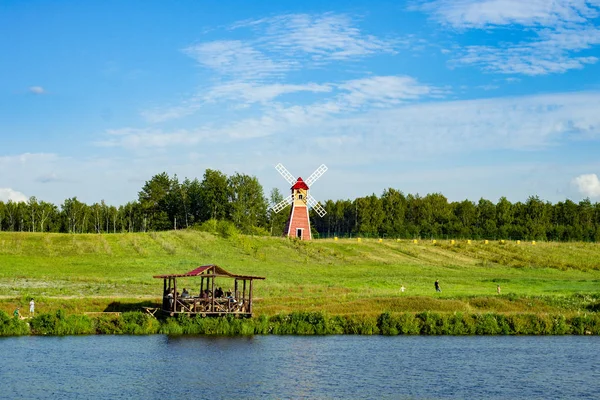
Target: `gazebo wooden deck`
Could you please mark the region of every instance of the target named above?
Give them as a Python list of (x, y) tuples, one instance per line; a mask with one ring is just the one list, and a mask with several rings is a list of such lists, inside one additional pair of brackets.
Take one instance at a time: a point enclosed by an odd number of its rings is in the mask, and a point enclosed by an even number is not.
[[(162, 311), (172, 316), (178, 314), (198, 315), (207, 316), (234, 315), (248, 317), (252, 316), (253, 280), (264, 280), (264, 277), (238, 275), (228, 272), (216, 265), (205, 265), (183, 274), (169, 274), (152, 276), (158, 279), (163, 279), (163, 294)], [(186, 294), (185, 292), (178, 293), (177, 278), (200, 277), (200, 284), (198, 289)], [(220, 280), (224, 278), (233, 279), (233, 289), (225, 292), (215, 282), (216, 278)], [(179, 288), (184, 287), (179, 284)]]

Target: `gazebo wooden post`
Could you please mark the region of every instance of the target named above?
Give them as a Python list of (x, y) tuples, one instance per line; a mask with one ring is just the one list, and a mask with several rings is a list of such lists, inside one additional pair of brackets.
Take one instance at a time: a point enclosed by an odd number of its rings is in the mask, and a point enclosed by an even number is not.
[(215, 276), (214, 278), (215, 271), (213, 266), (213, 273), (211, 289), (211, 307), (210, 311), (213, 312), (214, 310), (214, 302), (215, 292), (214, 288), (215, 282)]
[(233, 295), (235, 300), (238, 301), (239, 301), (238, 284), (238, 279), (236, 278), (234, 282), (234, 293)]
[(176, 312), (177, 308), (177, 290), (176, 279), (174, 276), (173, 281), (173, 300), (174, 298), (173, 305), (173, 309), (172, 311)]
[(249, 292), (249, 307), (248, 311), (251, 315), (252, 311), (252, 295), (253, 281), (254, 280), (250, 279)]
[(162, 309), (164, 310), (166, 309), (166, 305), (168, 301), (167, 292), (167, 278), (164, 278), (163, 281), (163, 292), (162, 305)]
[(244, 278), (243, 283), (243, 288), (242, 299), (244, 308), (247, 308), (246, 295), (246, 281)]

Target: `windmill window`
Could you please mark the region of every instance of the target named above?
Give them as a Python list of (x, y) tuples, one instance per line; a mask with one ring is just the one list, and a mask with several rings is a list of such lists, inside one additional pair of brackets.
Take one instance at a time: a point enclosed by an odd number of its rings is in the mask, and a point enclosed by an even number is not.
[(298, 194), (300, 195), (298, 196), (301, 201), (303, 199), (303, 195), (302, 194)]
[(303, 229), (301, 228), (297, 228), (296, 237), (298, 238), (302, 238), (302, 233)]

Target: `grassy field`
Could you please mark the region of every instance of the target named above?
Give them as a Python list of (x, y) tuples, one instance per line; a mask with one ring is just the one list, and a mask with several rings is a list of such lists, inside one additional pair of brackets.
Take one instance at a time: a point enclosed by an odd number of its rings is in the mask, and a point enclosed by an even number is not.
[[(227, 239), (196, 231), (172, 231), (168, 232), (98, 235), (45, 234), (0, 232), (0, 309), (10, 312), (19, 304), (26, 315), (28, 298), (35, 297), (37, 311), (51, 311), (61, 308), (71, 313), (117, 310), (132, 310), (159, 302), (163, 280), (152, 279), (153, 274), (184, 273), (199, 265), (216, 264), (233, 273), (266, 276), (266, 281), (257, 281), (255, 313), (268, 315), (294, 311), (323, 311), (332, 315), (377, 315), (386, 311), (395, 312), (414, 311), (461, 312), (540, 313), (553, 312), (570, 313), (596, 311), (600, 297), (600, 244), (580, 243), (482, 242), (419, 241), (373, 240), (322, 240), (302, 242), (280, 238), (258, 237), (239, 235)], [(442, 293), (434, 293), (433, 281), (440, 279)], [(199, 283), (189, 277), (182, 285), (192, 288)], [(502, 285), (502, 295), (496, 293), (496, 284)], [(406, 286), (406, 293), (400, 293), (400, 285)], [(224, 290), (230, 283), (223, 279)]]

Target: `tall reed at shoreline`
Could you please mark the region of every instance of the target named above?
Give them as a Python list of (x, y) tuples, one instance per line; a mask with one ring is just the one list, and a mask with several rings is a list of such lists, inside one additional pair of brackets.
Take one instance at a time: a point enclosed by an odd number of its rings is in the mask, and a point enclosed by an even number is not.
[(160, 320), (141, 312), (127, 312), (117, 315), (88, 316), (84, 315), (67, 315), (61, 309), (55, 313), (42, 313), (26, 321), (0, 311), (0, 336), (41, 335), (52, 335), (56, 336), (100, 334), (139, 335), (153, 334), (184, 335), (246, 336), (255, 335), (339, 335), (343, 334), (364, 335), (565, 335), (600, 335), (600, 314), (593, 312), (567, 316), (560, 314), (532, 314), (464, 313), (459, 312), (449, 313), (426, 312), (416, 313), (396, 313), (384, 312), (376, 318), (356, 315), (331, 316), (318, 312), (296, 312), (271, 316), (262, 315), (256, 318), (242, 319), (231, 316), (215, 318), (192, 317), (181, 315)]

